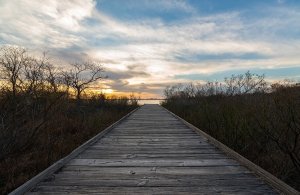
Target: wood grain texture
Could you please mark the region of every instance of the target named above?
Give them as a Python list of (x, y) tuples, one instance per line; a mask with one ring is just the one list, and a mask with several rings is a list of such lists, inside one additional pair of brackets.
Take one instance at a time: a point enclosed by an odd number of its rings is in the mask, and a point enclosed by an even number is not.
[(217, 194), (279, 194), (278, 190), (273, 188), (240, 163), (227, 155), (217, 147), (209, 142), (207, 137), (199, 135), (195, 131), (169, 112), (158, 105), (145, 105), (133, 113), (88, 147), (63, 165), (60, 170), (47, 175), (32, 189), (26, 194)]

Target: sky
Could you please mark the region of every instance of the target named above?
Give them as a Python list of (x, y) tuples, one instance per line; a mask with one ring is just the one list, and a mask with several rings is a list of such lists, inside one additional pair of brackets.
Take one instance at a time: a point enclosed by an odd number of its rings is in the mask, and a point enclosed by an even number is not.
[(88, 59), (99, 60), (103, 64), (107, 78), (93, 89), (100, 91), (117, 94), (126, 94), (133, 93), (144, 98), (162, 97), (165, 86), (183, 83), (209, 81), (221, 81), (230, 75), (244, 73), (249, 70), (254, 73), (265, 74), (267, 80), (272, 81), (287, 79), (300, 80), (300, 0), (159, 0), (53, 0), (49, 1), (31, 0), (0, 0), (0, 45), (16, 45), (28, 48), (31, 52), (36, 54), (46, 51), (57, 67), (64, 68), (66, 63), (71, 63)]

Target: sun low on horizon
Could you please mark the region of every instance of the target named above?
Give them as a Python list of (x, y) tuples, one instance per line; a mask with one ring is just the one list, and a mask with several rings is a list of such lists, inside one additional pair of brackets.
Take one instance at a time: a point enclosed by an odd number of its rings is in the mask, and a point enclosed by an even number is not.
[(119, 96), (133, 94), (142, 98), (162, 98), (164, 89), (168, 86), (180, 83), (200, 82), (205, 81), (219, 81), (233, 74), (240, 74), (249, 71), (259, 74), (265, 74), (268, 81), (288, 79), (300, 82), (300, 0), (268, 0), (264, 1), (256, 0), (247, 1), (243, 0), (132, 0), (67, 0), (63, 1), (53, 0), (49, 1), (29, 0), (0, 0), (0, 46), (7, 45), (15, 45), (27, 48), (32, 54), (39, 55), (45, 50), (57, 67), (63, 68), (64, 64), (88, 58), (101, 61), (108, 77), (92, 88), (93, 92)]

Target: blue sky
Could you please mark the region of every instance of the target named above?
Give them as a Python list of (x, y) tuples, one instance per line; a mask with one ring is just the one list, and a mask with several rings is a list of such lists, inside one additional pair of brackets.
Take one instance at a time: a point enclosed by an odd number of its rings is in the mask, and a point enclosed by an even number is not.
[(168, 85), (195, 81), (220, 80), (233, 74), (243, 73), (248, 70), (260, 74), (265, 74), (267, 79), (271, 82), (285, 78), (300, 81), (300, 1), (294, 0), (185, 0), (88, 0), (43, 1), (35, 0), (0, 0), (0, 45), (10, 44), (26, 47), (37, 56), (44, 50), (48, 51), (54, 63), (59, 67), (64, 68), (66, 63), (88, 59), (96, 59), (102, 61), (109, 78), (99, 84), (99, 91), (105, 89), (119, 93), (126, 93), (135, 92), (144, 97), (154, 97), (161, 96), (164, 88)]

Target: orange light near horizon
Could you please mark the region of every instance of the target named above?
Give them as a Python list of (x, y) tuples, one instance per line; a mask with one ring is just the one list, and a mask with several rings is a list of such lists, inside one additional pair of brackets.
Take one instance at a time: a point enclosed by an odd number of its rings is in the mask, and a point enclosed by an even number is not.
[(87, 94), (95, 94), (93, 95), (100, 94), (104, 94), (108, 97), (110, 98), (115, 97), (113, 98), (125, 96), (128, 97), (130, 97), (132, 95), (137, 98), (146, 99), (150, 99), (163, 98), (160, 96), (158, 96), (155, 94), (150, 93), (146, 92), (133, 92), (135, 91), (128, 92), (118, 91), (110, 88), (102, 89), (101, 88), (97, 89), (93, 88), (95, 89), (91, 89), (87, 90)]
[(115, 91), (114, 90), (109, 88), (110, 89), (102, 89), (101, 92), (105, 94), (111, 94)]

